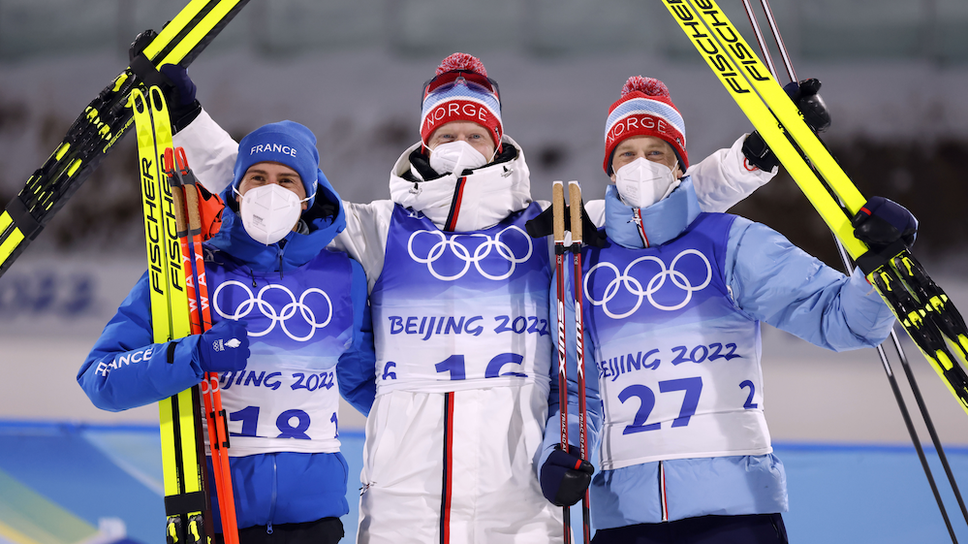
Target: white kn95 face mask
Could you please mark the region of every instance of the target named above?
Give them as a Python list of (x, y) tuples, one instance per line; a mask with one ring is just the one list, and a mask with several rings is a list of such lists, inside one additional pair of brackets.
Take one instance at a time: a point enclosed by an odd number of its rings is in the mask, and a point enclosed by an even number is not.
[(430, 166), (439, 174), (453, 173), (459, 176), (465, 169), (476, 169), (488, 163), (487, 158), (466, 141), (460, 140), (441, 144), (431, 150), (429, 160)]
[(680, 184), (680, 180), (675, 178), (673, 171), (663, 164), (651, 161), (641, 157), (618, 169), (615, 174), (616, 187), (624, 203), (634, 208), (645, 208), (664, 199)]
[(294, 192), (273, 183), (253, 188), (247, 191), (242, 197), (240, 205), (240, 213), (243, 225), (247, 233), (255, 240), (266, 245), (270, 245), (282, 239), (293, 229), (302, 212), (302, 203), (309, 199), (300, 200)]

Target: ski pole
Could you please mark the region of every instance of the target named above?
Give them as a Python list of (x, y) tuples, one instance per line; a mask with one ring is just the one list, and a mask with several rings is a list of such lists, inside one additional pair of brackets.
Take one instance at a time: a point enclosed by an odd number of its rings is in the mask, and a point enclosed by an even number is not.
[[(884, 368), (904, 421), (953, 542), (957, 542), (955, 535), (920, 442), (918, 434), (914, 426), (883, 346), (877, 346), (876, 350)], [(940, 441), (902, 346), (893, 327), (890, 335), (913, 392), (921, 414), (940, 459), (963, 515), (968, 523), (968, 513)], [(793, 65), (781, 36), (770, 6), (768, 0), (760, 0), (761, 5), (791, 82), (798, 82)], [(749, 0), (743, 0), (743, 4), (766, 63), (773, 77), (777, 78), (776, 70)], [(852, 268), (851, 261), (842, 243), (834, 235), (834, 242), (848, 274)]]
[[(568, 390), (566, 361), (565, 326), (565, 298), (564, 275), (565, 271), (564, 256), (566, 250), (564, 242), (565, 205), (563, 183), (559, 181), (554, 181), (552, 189), (553, 231), (555, 254), (555, 268), (557, 279), (557, 329), (559, 404), (561, 449), (567, 453), (569, 448), (568, 435)], [(563, 506), (564, 544), (571, 544), (570, 506)]]
[[(212, 323), (201, 243), (201, 222), (195, 176), (189, 168), (184, 148), (166, 148), (164, 156), (164, 169), (172, 188), (177, 228), (185, 272), (192, 334), (199, 334), (211, 328)], [(204, 404), (215, 483), (221, 517), (224, 544), (238, 544), (239, 540), (228, 452), (229, 436), (225, 411), (222, 407), (218, 373), (206, 373), (201, 388)]]
[[(571, 250), (574, 258), (574, 271), (573, 275), (577, 357), (577, 377), (580, 457), (586, 461), (589, 457), (587, 438), (587, 422), (586, 393), (584, 367), (583, 306), (582, 257), (581, 249), (582, 243), (582, 216), (583, 208), (581, 188), (578, 181), (569, 181), (569, 190), (570, 217), (572, 240)], [(587, 488), (582, 500), (583, 540), (584, 544), (589, 544), (591, 539), (590, 509), (589, 502), (589, 492)]]

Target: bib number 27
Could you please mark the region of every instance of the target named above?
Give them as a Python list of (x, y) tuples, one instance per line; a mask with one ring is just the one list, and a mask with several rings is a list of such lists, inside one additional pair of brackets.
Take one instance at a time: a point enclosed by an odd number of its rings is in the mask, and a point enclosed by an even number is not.
[[(701, 377), (690, 377), (658, 382), (659, 393), (666, 393), (684, 391), (683, 402), (678, 416), (673, 421), (672, 428), (688, 426), (691, 417), (696, 411), (703, 385)], [(646, 385), (636, 384), (623, 389), (619, 394), (618, 398), (623, 404), (628, 400), (634, 397), (639, 399), (640, 404), (632, 423), (623, 430), (623, 435), (656, 430), (660, 429), (660, 423), (645, 424), (655, 406), (656, 398), (654, 391)]]

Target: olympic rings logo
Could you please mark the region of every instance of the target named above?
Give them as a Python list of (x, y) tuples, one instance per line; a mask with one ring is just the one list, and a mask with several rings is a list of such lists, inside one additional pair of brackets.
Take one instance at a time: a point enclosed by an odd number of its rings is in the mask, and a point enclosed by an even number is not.
[[(333, 314), (333, 304), (327, 293), (317, 288), (306, 289), (297, 300), (293, 292), (285, 286), (277, 284), (269, 284), (260, 289), (257, 295), (254, 295), (247, 285), (235, 280), (230, 280), (219, 285), (212, 297), (212, 306), (219, 315), (227, 319), (238, 320), (246, 317), (256, 308), (266, 317), (270, 320), (269, 326), (264, 330), (256, 332), (248, 331), (250, 337), (263, 337), (273, 330), (278, 323), (285, 334), (294, 341), (305, 342), (311, 339), (317, 330), (326, 327), (331, 321)], [(235, 286), (242, 289), (247, 294), (248, 298), (237, 306), (233, 312), (228, 313), (219, 306), (219, 295), (221, 291), (230, 286)], [(322, 323), (318, 323), (316, 314), (306, 303), (306, 298), (312, 294), (318, 294), (326, 301), (327, 313), (326, 319)], [(302, 336), (296, 336), (287, 327), (287, 322), (296, 315), (297, 310), (310, 328), (309, 334)], [(278, 290), (289, 296), (290, 302), (286, 303), (279, 312), (268, 302), (262, 297), (271, 290)]]
[[(712, 278), (712, 268), (707, 258), (697, 249), (687, 249), (678, 254), (672, 261), (671, 265), (668, 269), (662, 260), (654, 256), (643, 256), (628, 264), (623, 272), (619, 273), (618, 267), (608, 262), (600, 263), (591, 268), (585, 278), (584, 287), (586, 299), (595, 306), (602, 306), (605, 314), (613, 319), (623, 319), (633, 314), (641, 305), (645, 297), (655, 309), (666, 311), (676, 311), (686, 306), (691, 300), (694, 292), (702, 290), (709, 284)], [(705, 267), (705, 280), (699, 285), (694, 287), (684, 274), (676, 269), (678, 263), (685, 255), (696, 255), (701, 259)], [(608, 304), (618, 293), (620, 286), (624, 286), (627, 291), (638, 297), (634, 307), (623, 313), (617, 314), (609, 310)], [(606, 286), (601, 300), (596, 300), (589, 291), (589, 282), (598, 269), (608, 269), (616, 276)], [(665, 285), (667, 279), (684, 292), (683, 300), (677, 304), (669, 306), (657, 302), (653, 296)], [(629, 273), (636, 264), (649, 261), (656, 263), (661, 270), (647, 282), (644, 290), (642, 283)]]
[[(456, 234), (449, 238), (441, 231), (420, 230), (411, 234), (408, 243), (408, 252), (415, 262), (427, 265), (428, 271), (436, 278), (443, 281), (454, 281), (464, 276), (472, 264), (482, 276), (490, 280), (503, 280), (509, 278), (514, 272), (517, 265), (526, 262), (532, 254), (533, 248), (530, 238), (521, 228), (512, 225), (499, 232), (492, 238), (484, 234)], [(463, 266), (458, 273), (447, 275), (435, 270), (434, 263), (443, 258), (447, 250), (455, 257), (463, 262)], [(490, 274), (482, 267), (481, 262), (490, 255), (492, 250), (510, 264), (509, 270), (499, 275)], [(518, 257), (510, 245), (501, 239), (509, 231), (519, 232), (528, 247), (524, 257)], [(414, 240), (422, 235), (436, 236), (439, 240), (427, 251), (426, 257), (421, 257), (414, 253)], [(456, 240), (462, 238), (477, 238), (483, 240), (472, 252)], [(517, 243), (519, 249), (524, 247)]]

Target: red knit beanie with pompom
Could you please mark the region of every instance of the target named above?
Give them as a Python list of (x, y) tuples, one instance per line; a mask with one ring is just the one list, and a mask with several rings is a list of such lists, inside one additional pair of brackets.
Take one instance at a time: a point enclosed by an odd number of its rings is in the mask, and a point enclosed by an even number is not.
[(426, 84), (422, 101), (420, 133), (422, 141), (426, 145), (435, 130), (451, 121), (467, 121), (475, 123), (487, 129), (496, 147), (500, 148), (503, 131), (500, 102), (495, 83), (488, 78), (486, 69), (480, 59), (465, 53), (454, 53), (444, 59), (436, 70), (436, 76)]
[(621, 98), (611, 105), (605, 128), (605, 155), (603, 167), (607, 174), (612, 175), (611, 163), (615, 147), (622, 141), (633, 136), (653, 136), (670, 143), (685, 171), (689, 167), (686, 145), (685, 129), (683, 119), (673, 103), (668, 89), (664, 83), (656, 79), (633, 75), (622, 88)]

